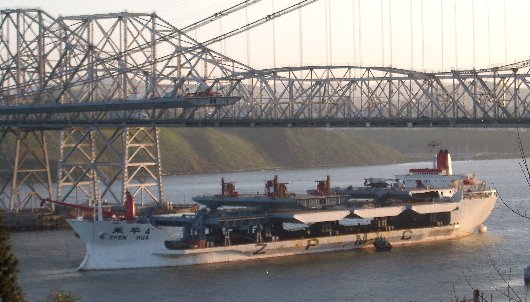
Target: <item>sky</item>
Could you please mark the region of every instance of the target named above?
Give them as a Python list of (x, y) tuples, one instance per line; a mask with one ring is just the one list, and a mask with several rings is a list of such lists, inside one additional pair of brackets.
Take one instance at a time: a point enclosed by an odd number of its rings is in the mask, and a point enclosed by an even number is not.
[[(530, 11), (530, 1), (520, 0), (320, 0), (295, 12), (283, 16), (254, 29), (210, 46), (215, 50), (255, 68), (265, 68), (290, 66), (325, 65), (389, 66), (430, 71), (477, 68), (502, 65), (529, 59), (530, 53), (530, 39), (525, 34), (527, 16), (526, 12)], [(183, 27), (243, 1), (239, 0), (200, 0), (196, 1), (180, 0), (93, 0), (89, 1), (45, 0), (0, 0), (0, 9), (19, 8), (41, 8), (53, 16), (62, 16), (112, 13), (124, 11), (148, 13), (155, 13), (173, 25)], [(262, 0), (254, 5), (190, 33), (191, 38), (203, 41), (266, 16), (275, 11), (289, 6), (301, 0)]]

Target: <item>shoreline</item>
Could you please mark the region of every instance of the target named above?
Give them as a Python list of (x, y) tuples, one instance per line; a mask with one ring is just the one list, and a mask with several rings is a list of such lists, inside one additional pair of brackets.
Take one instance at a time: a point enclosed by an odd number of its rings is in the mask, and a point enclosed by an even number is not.
[[(199, 173), (164, 173), (163, 176), (197, 176), (214, 174), (229, 173), (260, 172), (258, 171), (278, 171), (301, 170), (333, 168), (354, 167), (366, 167), (410, 163), (427, 162), (432, 161), (432, 155), (426, 156), (416, 156), (403, 154), (403, 161), (386, 162), (378, 164), (374, 164), (330, 165), (315, 166), (293, 167), (282, 167), (280, 166), (272, 168), (263, 168), (235, 170), (223, 170)], [(473, 154), (468, 158), (458, 157), (460, 156), (453, 157), (454, 162), (455, 161), (484, 160), (520, 159), (521, 155), (518, 153), (490, 153), (486, 154)], [(492, 154), (505, 155), (507, 156), (495, 156)]]

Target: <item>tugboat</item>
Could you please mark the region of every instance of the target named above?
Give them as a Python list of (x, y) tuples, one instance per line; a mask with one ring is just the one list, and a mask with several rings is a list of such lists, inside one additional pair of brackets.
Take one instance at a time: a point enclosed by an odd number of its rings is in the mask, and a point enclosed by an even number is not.
[(376, 251), (380, 252), (387, 251), (391, 251), (392, 247), (392, 244), (387, 240), (383, 237), (376, 237), (374, 240), (373, 244), (376, 250)]

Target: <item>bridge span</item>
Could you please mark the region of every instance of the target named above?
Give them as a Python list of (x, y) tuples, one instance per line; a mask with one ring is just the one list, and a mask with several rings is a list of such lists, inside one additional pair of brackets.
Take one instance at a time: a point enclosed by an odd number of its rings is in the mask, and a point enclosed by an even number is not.
[[(4, 176), (0, 185), (0, 203), (6, 210), (17, 211), (30, 206), (37, 207), (40, 197), (93, 204), (104, 200), (123, 202), (127, 189), (142, 202), (160, 202), (163, 198), (158, 126), (263, 127), (267, 126), (302, 127), (374, 127), (410, 127), (527, 126), (530, 121), (529, 61), (483, 69), (427, 72), (386, 67), (358, 66), (310, 66), (275, 68), (259, 70), (214, 51), (154, 14), (123, 13), (61, 17), (54, 17), (39, 9), (16, 9), (0, 11), (0, 169)], [(57, 192), (53, 193), (45, 130), (60, 130), (57, 180)], [(114, 185), (124, 182), (118, 191)]]

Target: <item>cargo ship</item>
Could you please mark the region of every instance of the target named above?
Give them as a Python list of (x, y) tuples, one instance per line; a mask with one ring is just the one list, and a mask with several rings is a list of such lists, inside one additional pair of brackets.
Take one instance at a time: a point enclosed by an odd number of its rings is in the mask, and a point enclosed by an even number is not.
[(287, 184), (280, 182), (277, 176), (266, 182), (263, 194), (240, 194), (233, 183), (222, 180), (220, 194), (194, 197), (194, 201), (200, 205), (200, 209), (192, 213), (182, 214), (139, 216), (135, 214), (134, 201), (128, 197), (125, 207), (125, 215), (121, 217), (105, 218), (101, 215), (93, 220), (73, 219), (67, 220), (78, 237), (86, 243), (86, 255), (79, 268), (83, 270), (177, 266), (249, 260), (300, 254), (371, 248), (390, 251), (392, 247), (432, 241), (454, 239), (486, 230), (484, 223), (494, 207), (497, 197), (496, 191), (471, 174), (453, 175), (451, 157), (447, 150), (442, 150), (435, 156), (432, 168), (412, 169), (406, 174), (398, 175), (391, 179), (367, 178), (361, 187), (331, 187), (330, 177), (317, 181), (315, 189), (308, 190), (306, 194), (295, 194), (288, 191)]

